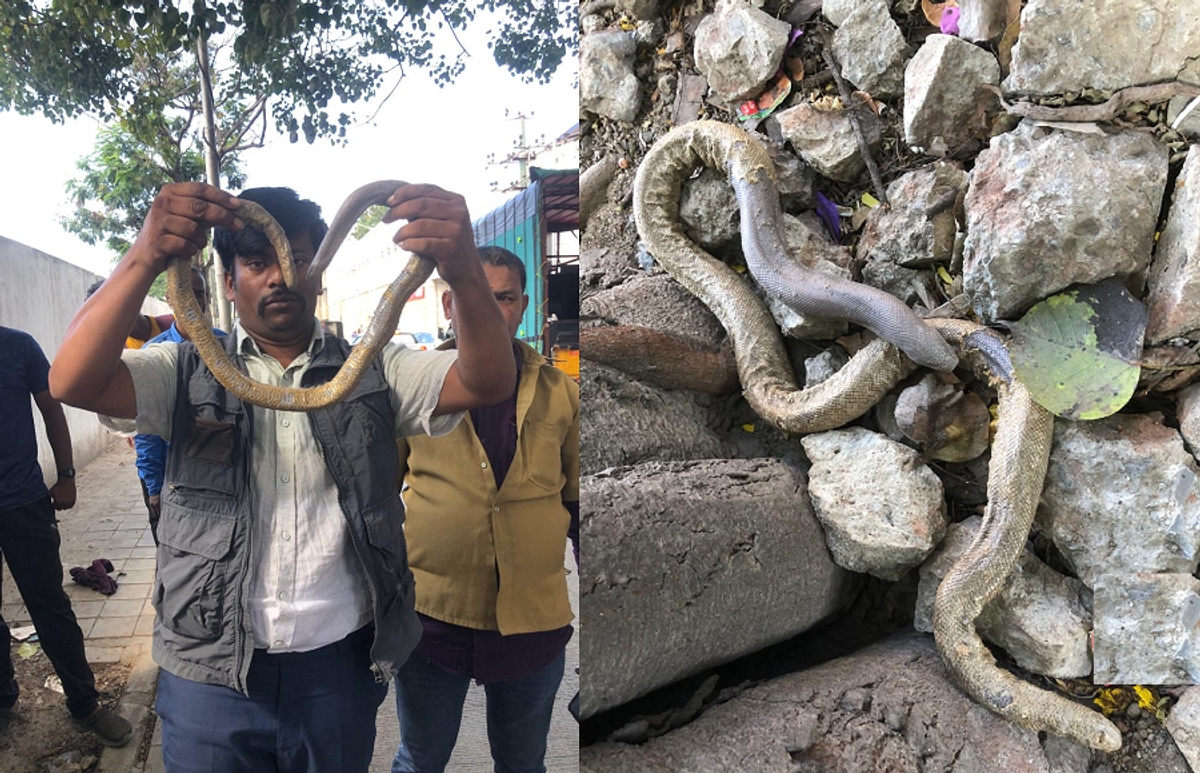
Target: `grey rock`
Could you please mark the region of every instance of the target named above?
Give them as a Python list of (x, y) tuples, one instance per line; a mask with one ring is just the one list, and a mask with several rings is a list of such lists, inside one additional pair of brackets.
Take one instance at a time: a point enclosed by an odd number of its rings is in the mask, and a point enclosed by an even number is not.
[(582, 38), (580, 45), (581, 58), (579, 79), (580, 87), (580, 108), (620, 121), (632, 122), (637, 115), (640, 104), (640, 95), (637, 78), (633, 70), (633, 61), (636, 51), (636, 44), (631, 34), (618, 30), (593, 33)]
[(987, 111), (998, 103), (995, 95), (983, 89), (985, 85), (995, 86), (999, 83), (1000, 69), (997, 59), (986, 50), (953, 36), (937, 34), (928, 37), (905, 67), (903, 117), (906, 142), (911, 146), (923, 148), (932, 155), (946, 156), (970, 140), (985, 138), (990, 128)]
[(589, 621), (589, 636), (581, 639), (581, 711), (585, 717), (693, 673), (762, 648), (803, 632), (843, 607), (854, 585), (852, 576), (834, 564), (824, 547), (819, 526), (806, 500), (804, 475), (798, 467), (780, 460), (758, 459), (639, 465), (581, 479), (581, 539), (586, 540), (588, 556), (580, 575), (580, 617)]
[(679, 126), (698, 119), (702, 113), (704, 101), (704, 96), (708, 89), (708, 82), (703, 76), (688, 72), (682, 72), (672, 109), (672, 125)]
[(1176, 405), (1180, 428), (1180, 432), (1194, 458), (1200, 458), (1200, 384), (1194, 384), (1176, 392)]
[(1072, 0), (1030, 0), (1022, 12), (1020, 38), (1013, 51), (1012, 67), (1003, 90), (1020, 94), (1056, 94), (1088, 88), (1115, 90), (1128, 86), (1178, 79), (1200, 84), (1200, 17), (1192, 0), (1126, 0), (1122, 2), (1076, 2)]
[(706, 77), (712, 90), (724, 100), (734, 101), (756, 96), (777, 70), (790, 34), (790, 26), (741, 0), (721, 0), (714, 13), (702, 19), (695, 33), (694, 57), (698, 71)]
[[(1177, 128), (1185, 136), (1193, 140), (1200, 140), (1200, 106), (1196, 106), (1184, 119)], [(1193, 98), (1179, 96), (1172, 99), (1168, 104), (1167, 123), (1174, 126), (1179, 114), (1186, 110)]]
[(959, 37), (965, 40), (977, 42), (991, 40), (1004, 33), (1007, 9), (1007, 0), (959, 0), (960, 14), (959, 25)]
[(720, 457), (726, 454), (726, 447), (708, 425), (706, 397), (687, 392), (662, 389), (637, 381), (617, 370), (589, 361), (581, 370), (580, 387), (581, 399), (588, 408), (581, 412), (580, 468), (585, 475), (611, 467), (653, 460), (679, 460)]
[(1200, 633), (1197, 628), (1200, 617), (1200, 581), (1190, 574), (1177, 573), (1107, 574), (1100, 577), (1094, 592), (1094, 654), (1095, 668), (1094, 681), (1098, 684), (1137, 684), (1154, 685), (1200, 683)]
[[(1088, 642), (1093, 620), (1084, 599), (1088, 593), (1080, 581), (1059, 574), (1026, 549), (999, 594), (985, 606), (975, 624), (982, 638), (1005, 649), (1021, 667), (1037, 673), (1064, 678), (1089, 676), (1093, 670)], [(982, 520), (978, 515), (951, 525), (945, 539), (935, 552), (921, 565), (914, 625), (919, 631), (932, 632), (933, 606), (937, 590), (942, 580), (978, 533)]]
[(813, 186), (815, 178), (815, 171), (800, 158), (782, 146), (767, 142), (767, 147), (775, 166), (781, 202), (784, 210), (793, 212), (813, 208), (815, 200)]
[(906, 268), (886, 261), (873, 261), (865, 264), (863, 268), (863, 283), (875, 287), (899, 298), (907, 304), (912, 305), (919, 302), (927, 308), (933, 308), (937, 303), (925, 303), (926, 299), (936, 298), (936, 280), (932, 271)]
[(1190, 687), (1183, 692), (1168, 714), (1165, 725), (1179, 749), (1183, 754), (1192, 770), (1200, 770), (1200, 687)]
[(1056, 421), (1050, 461), (1037, 520), (1081, 580), (1092, 589), (1103, 574), (1130, 575), (1140, 572), (1191, 573), (1198, 567), (1197, 542), (1200, 537), (1200, 469), (1185, 449), (1178, 433), (1150, 415), (1120, 415), (1089, 422)]
[(926, 465), (913, 466), (918, 453), (881, 435), (859, 427), (812, 434), (800, 440), (811, 462), (809, 490), (817, 516), (825, 529), (827, 542), (837, 564), (850, 570), (869, 574), (894, 581), (928, 557), (946, 532), (946, 512), (941, 481)]
[[(931, 636), (923, 634), (896, 636), (840, 659), (761, 683), (725, 703), (714, 706), (688, 725), (641, 745), (602, 743), (580, 748), (580, 770), (584, 773), (667, 773), (672, 770), (693, 773), (865, 773), (869, 771), (951, 771), (959, 773), (1085, 773), (1086, 769), (1055, 768), (1050, 761), (1065, 759), (1059, 744), (1043, 749), (1036, 732), (1021, 728), (975, 704), (949, 681)], [(871, 704), (867, 711), (847, 711), (840, 706), (841, 697), (854, 689), (870, 692)]]
[[(832, 179), (849, 182), (859, 177), (866, 168), (855, 138), (850, 118), (842, 111), (822, 111), (805, 102), (773, 115), (786, 141), (790, 142), (799, 156), (819, 173)], [(877, 148), (882, 136), (882, 125), (878, 118), (868, 111), (859, 111), (859, 118), (870, 148)]]
[(652, 20), (656, 18), (658, 14), (658, 0), (616, 0), (616, 7), (618, 12), (639, 20)]
[(711, 168), (705, 168), (698, 177), (684, 181), (680, 201), (680, 219), (684, 226), (686, 234), (694, 241), (708, 250), (715, 250), (738, 242), (740, 237), (739, 214), (736, 198), (724, 172)]
[(580, 285), (581, 301), (588, 296), (620, 284), (628, 279), (641, 273), (636, 264), (626, 252), (607, 248), (599, 248), (591, 249), (583, 248), (580, 255), (580, 266), (581, 278)]
[(706, 306), (669, 276), (661, 274), (641, 275), (607, 290), (596, 293), (581, 302), (581, 314), (584, 319), (600, 319), (612, 325), (635, 325), (665, 332), (681, 334), (707, 344), (718, 345), (725, 339), (725, 332), (719, 321)]
[(1181, 172), (1173, 188), (1173, 196), (1167, 221), (1156, 246), (1150, 269), (1146, 302), (1150, 314), (1145, 337), (1148, 344), (1157, 344), (1176, 337), (1194, 337), (1200, 329), (1200, 146), (1192, 145), (1189, 151)]
[(843, 76), (859, 89), (879, 98), (897, 97), (903, 95), (905, 62), (912, 53), (899, 27), (891, 17), (886, 0), (870, 0), (859, 5), (835, 32), (832, 44), (832, 52), (841, 66)]
[(874, 0), (824, 0), (821, 6), (821, 11), (830, 22), (836, 27), (842, 25), (854, 10), (863, 5), (872, 3)]
[[(949, 162), (938, 162), (904, 175), (892, 182), (886, 189), (891, 208), (875, 207), (869, 215), (860, 238), (857, 254), (868, 264), (885, 263), (912, 268), (948, 263), (952, 256), (956, 229), (954, 200), (969, 185), (969, 175), (958, 166)], [(941, 208), (940, 212), (930, 216), (931, 208)]]
[(827, 350), (816, 356), (806, 359), (804, 363), (805, 381), (805, 388), (815, 386), (827, 380), (849, 362), (849, 358), (838, 348)]
[(1129, 131), (1101, 137), (1024, 125), (998, 137), (977, 157), (966, 199), (967, 231), (964, 256), (964, 288), (976, 312), (987, 322), (1014, 318), (1034, 303), (1072, 284), (1128, 277), (1147, 268), (1167, 173), (1167, 150), (1144, 134)]

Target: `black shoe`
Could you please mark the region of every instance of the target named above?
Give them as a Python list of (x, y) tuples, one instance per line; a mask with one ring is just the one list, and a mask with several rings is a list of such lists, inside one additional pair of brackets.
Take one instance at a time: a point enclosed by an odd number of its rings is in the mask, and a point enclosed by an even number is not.
[(102, 744), (112, 747), (119, 747), (128, 743), (133, 733), (131, 724), (112, 710), (101, 706), (93, 713), (85, 718), (72, 718), (72, 725), (78, 732), (91, 732), (96, 734)]
[(20, 705), (19, 698), (14, 701), (13, 706), (5, 708), (0, 706), (0, 726), (5, 725), (9, 723), (17, 718)]

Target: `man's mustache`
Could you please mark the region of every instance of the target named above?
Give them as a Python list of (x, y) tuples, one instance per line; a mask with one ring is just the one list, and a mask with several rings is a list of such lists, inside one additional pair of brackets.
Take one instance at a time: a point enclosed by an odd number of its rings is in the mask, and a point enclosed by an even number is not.
[(306, 308), (306, 301), (304, 297), (298, 294), (289, 292), (275, 292), (260, 301), (258, 309), (260, 314), (265, 313), (266, 306), (272, 303), (286, 301), (294, 301), (299, 303), (302, 308)]

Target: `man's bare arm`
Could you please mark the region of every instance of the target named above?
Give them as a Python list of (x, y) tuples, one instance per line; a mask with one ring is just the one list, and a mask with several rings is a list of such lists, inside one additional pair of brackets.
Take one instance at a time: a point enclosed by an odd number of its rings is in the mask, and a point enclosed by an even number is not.
[[(51, 396), (49, 390), (34, 394), (34, 399), (43, 417), (49, 442), (54, 455), (57, 470), (73, 469), (73, 451), (69, 427), (61, 404)], [(60, 477), (50, 491), (52, 505), (57, 510), (69, 509), (75, 504), (76, 492), (74, 479)]]
[(136, 400), (129, 371), (119, 360), (128, 333), (140, 312), (141, 303), (155, 278), (163, 271), (170, 256), (194, 256), (207, 242), (207, 233), (212, 224), (238, 229), (242, 224), (231, 212), (238, 202), (229, 194), (202, 183), (183, 183), (165, 186), (158, 195), (136, 241), (101, 288), (84, 304), (74, 317), (50, 371), (50, 392), (66, 404), (120, 418), (135, 418)]
[(516, 372), (511, 340), (502, 314), (491, 290), (474, 242), (469, 214), (463, 197), (430, 185), (408, 185), (398, 190), (389, 200), (391, 209), (383, 219), (385, 223), (408, 220), (393, 239), (402, 249), (429, 257), (437, 262), (439, 275), (449, 284), (454, 295), (458, 317), (455, 332), (458, 359), (447, 373), (434, 416), (495, 404), (509, 397), (515, 388)]

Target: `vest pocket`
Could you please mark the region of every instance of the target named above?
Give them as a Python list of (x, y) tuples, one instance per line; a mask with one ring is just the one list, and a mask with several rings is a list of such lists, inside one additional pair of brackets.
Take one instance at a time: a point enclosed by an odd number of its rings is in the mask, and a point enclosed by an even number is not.
[(154, 604), (162, 624), (168, 629), (188, 638), (204, 640), (217, 638), (221, 635), (226, 579), (229, 570), (230, 552), (236, 521), (165, 500), (158, 533), (160, 544)]
[(369, 544), (368, 554), (377, 578), (381, 618), (386, 618), (398, 602), (411, 595), (413, 585), (412, 574), (408, 567), (406, 545), (403, 533), (403, 507), (398, 495), (393, 492), (383, 500), (365, 508), (363, 513)]

